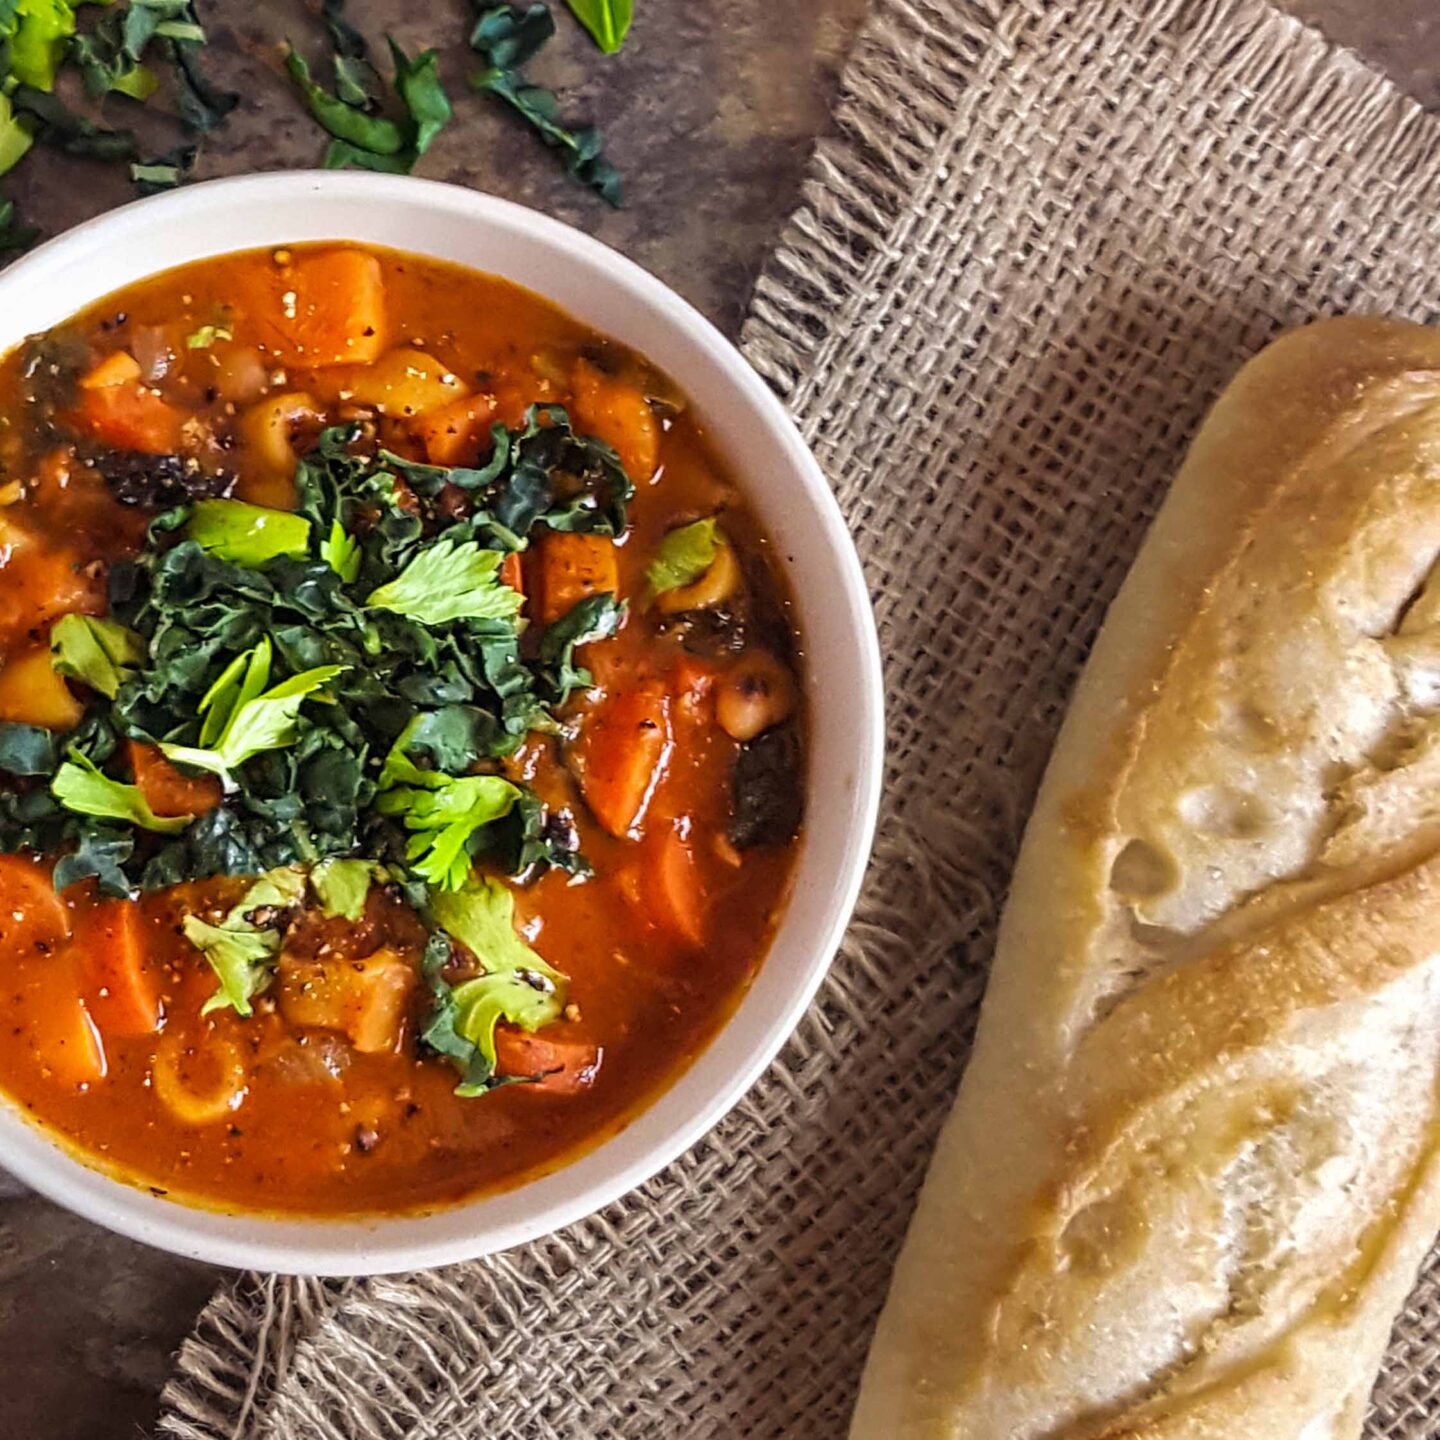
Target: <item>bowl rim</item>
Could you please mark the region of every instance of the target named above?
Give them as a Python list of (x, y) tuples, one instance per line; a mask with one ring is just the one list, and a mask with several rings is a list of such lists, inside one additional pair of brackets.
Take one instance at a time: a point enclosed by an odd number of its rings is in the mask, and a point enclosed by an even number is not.
[[(433, 1216), (459, 1217), (495, 1198), (493, 1193), (418, 1213), (310, 1217), (208, 1208), (178, 1199), (156, 1199), (145, 1189), (95, 1167), (81, 1147), (23, 1116), (19, 1102), (0, 1091), (0, 1150), (6, 1169), (42, 1195), (124, 1236), (191, 1258), (237, 1268), (329, 1276), (389, 1273), (458, 1261), (503, 1250), (572, 1225), (642, 1185), (702, 1139), (745, 1095), (789, 1039), (828, 971), (859, 896), (877, 822), (884, 758), (883, 685), (880, 649), (864, 575), (845, 521), (822, 471), (778, 397), (716, 326), (668, 286), (612, 247), (561, 221), (507, 200), (444, 182), (352, 172), (286, 171), (213, 180), (131, 202), (50, 239), (0, 273), (0, 303), (24, 286), (42, 286), (99, 245), (122, 246), (125, 277), (105, 286), (104, 294), (188, 261), (146, 262), (143, 236), (155, 226), (244, 202), (283, 211), (319, 197), (332, 203), (430, 208), (466, 223), (519, 233), (594, 272), (698, 351), (724, 378), (782, 454), (777, 464), (811, 508), (840, 588), (824, 604), (844, 610), (857, 690), (850, 698), (856, 741), (847, 781), (846, 834), (824, 903), (824, 924), (807, 943), (808, 961), (788, 987), (788, 997), (749, 1041), (725, 1081), (663, 1129), (644, 1123), (723, 1045), (744, 1005), (744, 995), (704, 1048), (618, 1130), (569, 1159), (498, 1194), (525, 1194), (610, 1152), (610, 1163), (568, 1195), (563, 1188), (537, 1209), (479, 1231), (408, 1238), (404, 1231)], [(752, 992), (792, 919), (793, 896), (746, 994)], [(191, 261), (256, 247), (219, 238), (211, 249), (195, 245)], [(324, 237), (380, 245), (357, 223), (355, 232)], [(625, 1136), (640, 1137), (627, 1160), (615, 1149)], [(24, 337), (18, 334), (0, 341), (7, 349)], [(811, 771), (812, 806), (820, 777)], [(434, 254), (421, 242), (410, 253)], [(568, 309), (534, 284), (534, 292)], [(806, 870), (803, 851), (795, 876)]]

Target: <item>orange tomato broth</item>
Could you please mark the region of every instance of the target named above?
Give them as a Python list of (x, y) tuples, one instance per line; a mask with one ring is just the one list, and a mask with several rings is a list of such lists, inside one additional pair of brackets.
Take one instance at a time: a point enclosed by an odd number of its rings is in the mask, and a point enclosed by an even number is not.
[[(22, 857), (0, 858), (0, 1086), (34, 1119), (120, 1178), (212, 1207), (311, 1214), (395, 1212), (446, 1204), (545, 1172), (621, 1127), (709, 1043), (762, 961), (787, 895), (798, 841), (737, 850), (726, 840), (737, 742), (717, 724), (716, 693), (746, 654), (692, 648), (646, 598), (645, 570), (667, 530), (716, 513), (742, 564), (745, 601), (770, 654), (799, 665), (784, 583), (769, 545), (689, 404), (642, 360), (514, 284), (429, 259), (378, 250), (379, 356), (407, 346), (434, 357), (471, 397), (482, 422), (468, 441), (413, 414), (376, 415), (354, 399), (357, 372), (332, 365), (308, 369), (284, 323), (295, 302), (287, 277), (334, 245), (210, 258), (144, 281), (89, 307), (61, 329), (83, 340), (83, 363), (92, 369), (114, 351), (173, 358), (166, 374), (144, 385), (180, 416), (179, 446), (222, 457), (239, 499), (293, 504), (293, 486), (245, 432), (247, 415), (278, 394), (308, 392), (323, 413), (298, 419), (293, 438), (302, 451), (321, 423), (360, 414), (392, 449), (473, 463), (487, 452), (490, 419), (517, 424), (531, 401), (569, 405), (577, 429), (613, 442), (638, 485), (627, 532), (613, 554), (630, 616), (617, 637), (586, 647), (597, 688), (567, 707), (581, 738), (611, 697), (642, 690), (667, 711), (671, 747), (633, 835), (608, 834), (591, 814), (558, 740), (534, 732), (505, 768), (573, 817), (594, 877), (576, 885), (556, 871), (515, 890), (517, 929), (570, 982), (566, 1017), (530, 1036), (502, 1033), (501, 1066), (556, 1068), (541, 1084), (513, 1084), (474, 1098), (456, 1096), (457, 1070), (418, 1045), (425, 985), (415, 984), (394, 1046), (362, 1054), (340, 1030), (294, 1024), (271, 986), (248, 1019), (227, 1010), (199, 1014), (217, 980), (179, 928), (184, 914), (228, 907), (250, 882), (227, 876), (105, 903), (87, 882), (53, 898), (40, 866)], [(70, 609), (104, 613), (106, 565), (138, 552), (148, 512), (118, 502), (74, 449), (97, 439), (85, 416), (25, 414), (19, 350), (0, 370), (0, 630), (0, 719), (28, 721), (38, 688), (7, 686), (5, 673), (46, 643), (50, 622)], [(361, 958), (383, 943), (417, 967), (423, 929), (408, 908), (376, 886), (361, 924), (306, 919), (287, 939), (284, 964), (326, 948)], [(203, 1097), (233, 1064), (244, 1068), (244, 1099), (219, 1115), (184, 1120), (158, 1095), (157, 1068)], [(547, 606), (545, 540), (522, 559), (527, 616)], [(231, 335), (192, 349), (184, 340), (209, 325)]]

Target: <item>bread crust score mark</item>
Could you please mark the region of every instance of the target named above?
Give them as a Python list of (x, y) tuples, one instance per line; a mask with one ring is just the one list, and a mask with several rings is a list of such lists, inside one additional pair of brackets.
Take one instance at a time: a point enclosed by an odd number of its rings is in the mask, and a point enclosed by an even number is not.
[(1278, 340), (1242, 370), (1209, 415), (1107, 619), (1074, 697), (1022, 845), (973, 1056), (934, 1158), (871, 1352), (851, 1440), (1355, 1440), (1393, 1320), (1440, 1223), (1440, 334), (1402, 322), (1350, 317), (1321, 322)]

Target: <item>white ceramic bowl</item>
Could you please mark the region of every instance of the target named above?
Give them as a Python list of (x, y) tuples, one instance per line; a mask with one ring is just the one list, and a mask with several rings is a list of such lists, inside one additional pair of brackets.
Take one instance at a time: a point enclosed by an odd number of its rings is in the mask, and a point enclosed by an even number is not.
[(639, 267), (582, 233), (521, 207), (464, 189), (418, 180), (350, 173), (292, 172), (212, 182), (144, 200), (83, 225), (22, 258), (0, 276), (0, 354), (117, 288), (183, 263), (234, 250), (321, 239), (352, 240), (422, 253), (507, 277), (650, 358), (675, 379), (695, 404), (789, 567), (805, 644), (812, 719), (807, 824), (792, 898), (768, 956), (749, 991), (713, 1043), (674, 1084), (615, 1136), (552, 1173), (508, 1191), (423, 1215), (322, 1221), (213, 1211), (158, 1198), (90, 1168), (0, 1100), (0, 1164), (50, 1198), (120, 1233), (182, 1255), (233, 1266), (316, 1274), (375, 1273), (447, 1263), (510, 1247), (578, 1220), (645, 1181), (702, 1136), (741, 1098), (788, 1037), (821, 981), (852, 910), (872, 840), (882, 765), (882, 687), (877, 643), (864, 580), (841, 514), (817, 465), (775, 397), (725, 339), (691, 307)]

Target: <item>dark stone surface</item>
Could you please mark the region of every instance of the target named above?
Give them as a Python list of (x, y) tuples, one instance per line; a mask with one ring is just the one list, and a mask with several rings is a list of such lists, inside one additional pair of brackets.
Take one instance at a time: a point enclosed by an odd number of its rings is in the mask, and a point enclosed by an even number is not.
[[(730, 333), (736, 331), (756, 269), (794, 204), (810, 145), (825, 123), (840, 61), (864, 9), (864, 0), (731, 0), (723, 6), (671, 0), (639, 0), (632, 38), (620, 56), (604, 62), (562, 15), (562, 36), (536, 67), (536, 77), (565, 91), (567, 113), (599, 121), (627, 182), (627, 207), (615, 213), (571, 183), (510, 117), (464, 89), (463, 5), (457, 1), (354, 0), (352, 14), (370, 31), (390, 23), (403, 43), (441, 47), (458, 117), (426, 158), (419, 173), (486, 189), (554, 213), (624, 250), (691, 299)], [(0, 1202), (0, 1440), (131, 1440), (149, 1430), (170, 1357), (219, 1274), (112, 1237), (36, 1198)], [(202, 0), (221, 79), (245, 93), (244, 105), (209, 148), (201, 173), (211, 175), (316, 164), (323, 146), (280, 79), (277, 42), (287, 34), (313, 47), (318, 31), (297, 0)], [(1440, 14), (1433, 0), (1287, 0), (1287, 8), (1359, 51), (1427, 105), (1440, 105)], [(57, 230), (131, 198), (124, 176), (99, 166), (42, 157), (27, 164), (13, 188), (30, 216)]]

